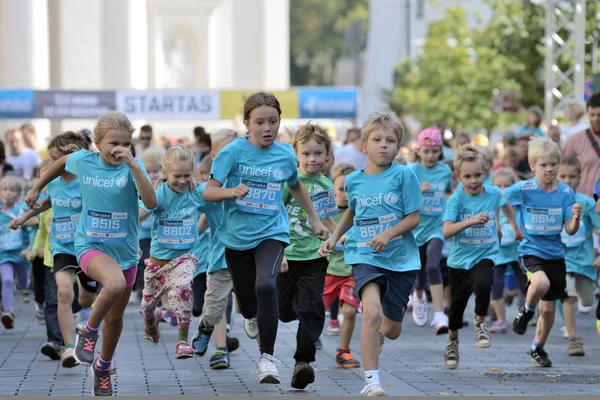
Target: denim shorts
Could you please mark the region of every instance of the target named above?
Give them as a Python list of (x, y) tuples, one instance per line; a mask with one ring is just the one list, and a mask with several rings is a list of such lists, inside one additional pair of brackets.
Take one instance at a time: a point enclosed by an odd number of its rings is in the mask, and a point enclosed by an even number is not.
[(399, 272), (377, 267), (367, 264), (357, 264), (353, 265), (352, 274), (356, 283), (355, 290), (355, 295), (360, 298), (362, 288), (367, 284), (371, 282), (378, 284), (381, 288), (381, 301), (383, 313), (386, 318), (396, 322), (402, 322), (403, 320), (407, 305), (415, 283), (417, 272), (416, 270), (412, 271)]

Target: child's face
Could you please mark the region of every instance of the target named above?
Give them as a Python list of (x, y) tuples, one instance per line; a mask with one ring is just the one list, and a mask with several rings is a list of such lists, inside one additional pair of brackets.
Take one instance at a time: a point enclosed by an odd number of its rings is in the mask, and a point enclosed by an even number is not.
[(5, 184), (0, 187), (0, 201), (5, 205), (10, 206), (14, 205), (17, 201), (21, 193), (20, 189), (16, 186), (11, 184)]
[(271, 146), (277, 136), (280, 124), (280, 117), (276, 108), (268, 106), (261, 106), (251, 111), (250, 116), (250, 120), (245, 120), (244, 123), (250, 135), (250, 140), (253, 145), (260, 148), (267, 148)]
[(160, 166), (156, 163), (152, 162), (146, 162), (145, 161), (144, 166), (149, 176), (152, 183), (154, 183), (160, 179), (161, 175), (161, 170)]
[(198, 174), (199, 182), (204, 183), (202, 182), (207, 182), (210, 174), (210, 171), (200, 171)]
[(435, 166), (439, 160), (443, 149), (439, 146), (421, 146), (417, 152), (421, 160), (421, 164), (426, 167), (430, 167), (430, 168)]
[(387, 166), (391, 164), (397, 155), (399, 150), (399, 142), (397, 137), (394, 133), (392, 129), (388, 128), (389, 129), (379, 129), (372, 132), (369, 136), (367, 143), (363, 143), (363, 151), (367, 154), (369, 161), (380, 167)]
[(189, 189), (190, 185), (192, 181), (193, 169), (193, 164), (188, 162), (175, 162), (170, 166), (168, 171), (163, 169), (163, 176), (167, 179), (167, 183), (170, 189), (177, 193), (182, 193)]
[(517, 150), (520, 160), (526, 161), (528, 157), (528, 141), (526, 140), (519, 140), (517, 144)]
[(506, 176), (495, 176), (493, 180), (494, 186), (498, 187), (502, 190), (502, 194), (503, 193), (505, 189), (513, 185), (514, 183), (510, 177)]
[(580, 172), (577, 167), (570, 165), (560, 165), (558, 169), (558, 180), (564, 184), (570, 186), (575, 192), (580, 182)]
[(311, 139), (306, 142), (297, 144), (296, 153), (299, 164), (300, 170), (307, 175), (315, 176), (319, 175), (321, 170), (326, 163), (327, 153), (324, 143), (319, 144), (315, 139)]
[(64, 155), (57, 147), (53, 147), (49, 149), (48, 150), (48, 155), (51, 161), (54, 162), (63, 157)]
[(477, 195), (482, 193), (483, 189), (483, 182), (485, 178), (486, 172), (482, 163), (478, 161), (474, 161), (472, 162), (464, 162), (461, 166), (460, 171), (458, 175), (458, 180), (463, 184), (465, 192), (471, 195)]
[(16, 155), (20, 154), (22, 152), (24, 145), (21, 131), (16, 131), (11, 133), (6, 136), (6, 143), (10, 153)]
[(344, 187), (346, 179), (346, 176), (340, 176), (336, 178), (334, 183), (335, 191), (334, 193), (335, 195), (337, 206), (343, 208), (348, 208), (348, 201), (346, 192), (344, 191)]
[(512, 153), (506, 153), (503, 159), (503, 163), (507, 166), (511, 168), (516, 169), (518, 166), (519, 162), (518, 158), (514, 157), (510, 154)]
[(129, 149), (132, 142), (132, 135), (130, 132), (122, 130), (109, 130), (98, 144), (97, 144), (102, 160), (107, 163), (114, 166), (121, 165), (122, 161), (116, 159), (111, 153), (114, 148), (120, 146)]
[(326, 159), (325, 163), (321, 169), (320, 173), (328, 178), (331, 174), (331, 170), (334, 163), (334, 156), (332, 151), (330, 148), (330, 150), (326, 158)]
[(530, 164), (530, 168), (535, 174), (538, 183), (544, 183), (548, 185), (552, 184), (556, 181), (559, 163), (557, 157), (550, 155), (545, 155), (538, 157), (535, 164)]

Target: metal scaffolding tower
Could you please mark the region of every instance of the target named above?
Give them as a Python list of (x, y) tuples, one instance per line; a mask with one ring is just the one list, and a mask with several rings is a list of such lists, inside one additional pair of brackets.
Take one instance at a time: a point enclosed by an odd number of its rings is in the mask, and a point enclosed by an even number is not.
[[(546, 49), (545, 66), (545, 110), (546, 122), (549, 126), (557, 113), (563, 111), (565, 105), (572, 100), (583, 102), (584, 96), (585, 72), (585, 14), (586, 0), (531, 0), (537, 3), (545, 2), (545, 45)], [(561, 69), (561, 64), (569, 66)]]

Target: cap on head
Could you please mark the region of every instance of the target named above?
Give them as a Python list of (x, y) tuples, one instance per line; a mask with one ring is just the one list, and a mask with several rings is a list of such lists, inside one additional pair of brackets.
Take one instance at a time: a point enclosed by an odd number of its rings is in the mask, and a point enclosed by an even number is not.
[(419, 133), (417, 141), (418, 145), (427, 147), (436, 146), (443, 146), (442, 137), (440, 131), (434, 128), (427, 128)]

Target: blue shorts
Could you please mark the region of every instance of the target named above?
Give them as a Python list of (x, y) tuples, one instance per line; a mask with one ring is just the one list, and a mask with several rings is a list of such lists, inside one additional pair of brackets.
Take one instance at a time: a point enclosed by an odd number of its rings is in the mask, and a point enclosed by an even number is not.
[(352, 269), (352, 274), (356, 283), (355, 290), (355, 296), (360, 298), (362, 288), (367, 284), (372, 282), (377, 284), (382, 287), (381, 296), (381, 301), (383, 313), (386, 318), (396, 322), (402, 322), (403, 320), (407, 305), (415, 283), (417, 271), (412, 271), (398, 272), (385, 269), (366, 264), (355, 264)]

